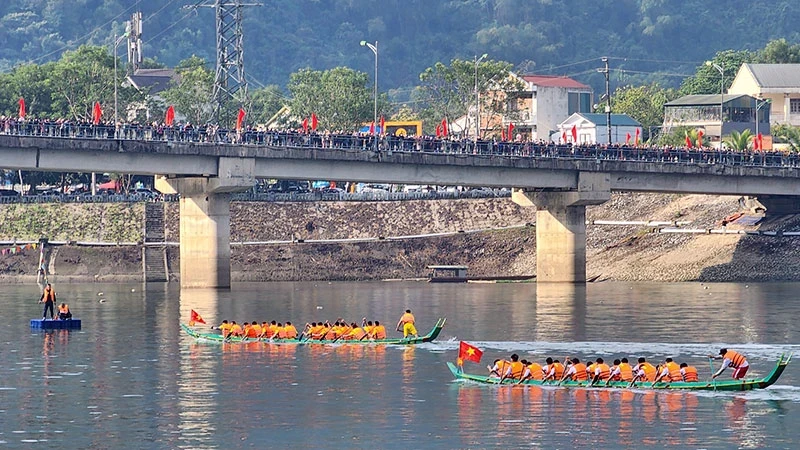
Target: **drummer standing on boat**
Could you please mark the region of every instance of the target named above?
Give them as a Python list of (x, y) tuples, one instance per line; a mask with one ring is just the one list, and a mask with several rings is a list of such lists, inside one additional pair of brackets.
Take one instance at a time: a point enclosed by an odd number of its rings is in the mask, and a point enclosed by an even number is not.
[(415, 327), (415, 319), (410, 309), (407, 309), (400, 319), (396, 327), (397, 331), (401, 331), (401, 325), (402, 327), (403, 337), (406, 338), (412, 334), (415, 338), (419, 338), (417, 331)]
[(749, 368), (749, 363), (743, 355), (735, 351), (722, 348), (717, 356), (709, 355), (709, 358), (714, 359), (722, 359), (723, 361), (719, 370), (711, 376), (713, 379), (720, 375), (729, 367), (733, 368), (732, 378), (738, 380), (744, 378), (745, 375)]

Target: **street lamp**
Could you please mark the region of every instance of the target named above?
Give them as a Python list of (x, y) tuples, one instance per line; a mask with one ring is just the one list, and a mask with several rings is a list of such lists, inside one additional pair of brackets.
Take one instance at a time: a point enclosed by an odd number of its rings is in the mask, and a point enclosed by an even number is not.
[(763, 100), (756, 98), (755, 122), (755, 135), (757, 139), (759, 132), (759, 110), (764, 106), (770, 103), (772, 99), (763, 99)]
[(114, 116), (115, 138), (118, 138), (118, 86), (117, 77), (117, 53), (118, 46), (122, 41), (124, 39), (128, 37), (128, 33), (127, 32), (118, 38), (115, 32), (114, 38), (115, 42), (114, 43)]
[(705, 65), (711, 67), (715, 68), (719, 72), (721, 76), (720, 89), (720, 96), (721, 94), (720, 103), (720, 141), (719, 148), (722, 149), (722, 139), (724, 123), (723, 111), (724, 105), (724, 67), (718, 64), (711, 61), (706, 61)]
[(475, 63), (475, 84), (476, 106), (476, 124), (475, 141), (476, 147), (479, 136), (480, 130), (480, 93), (478, 87), (478, 66), (480, 62), (488, 56), (485, 52), (479, 59), (476, 54), (474, 61)]
[(378, 127), (377, 118), (377, 111), (378, 89), (378, 41), (372, 44), (362, 40), (359, 45), (368, 47), (374, 54), (375, 58), (374, 75), (374, 105), (373, 126), (374, 134), (373, 132), (374, 147), (375, 151), (378, 152), (377, 125)]

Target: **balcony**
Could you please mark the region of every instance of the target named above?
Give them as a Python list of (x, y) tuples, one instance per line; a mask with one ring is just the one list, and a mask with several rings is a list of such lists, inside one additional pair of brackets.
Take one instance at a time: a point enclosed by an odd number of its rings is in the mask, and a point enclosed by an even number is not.
[[(517, 126), (527, 126), (534, 127), (537, 123), (537, 116), (529, 111), (510, 111), (508, 116), (504, 116), (502, 122), (505, 127), (510, 123), (514, 123), (516, 127)], [(511, 118), (510, 116), (518, 117), (516, 118)]]

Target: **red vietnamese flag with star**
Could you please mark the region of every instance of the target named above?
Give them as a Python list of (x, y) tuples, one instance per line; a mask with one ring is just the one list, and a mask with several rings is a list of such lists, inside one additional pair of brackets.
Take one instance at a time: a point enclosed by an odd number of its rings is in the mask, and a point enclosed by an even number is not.
[(194, 326), (195, 323), (207, 324), (204, 320), (196, 311), (192, 309), (189, 324), (189, 326)]
[(471, 361), (476, 363), (480, 363), (483, 351), (476, 347), (470, 344), (460, 340), (459, 350), (459, 354), (457, 362), (459, 366), (462, 366), (464, 361)]

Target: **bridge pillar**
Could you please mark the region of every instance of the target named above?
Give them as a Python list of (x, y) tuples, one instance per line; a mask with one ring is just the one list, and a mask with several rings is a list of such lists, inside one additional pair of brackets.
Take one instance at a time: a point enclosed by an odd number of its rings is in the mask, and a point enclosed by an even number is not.
[(602, 204), (610, 199), (610, 174), (580, 172), (577, 191), (548, 191), (534, 192), (515, 189), (512, 193), (512, 201), (523, 206), (533, 206), (538, 207), (536, 221), (536, 246), (537, 282), (563, 282), (582, 283), (586, 281), (586, 225), (585, 206)]
[(218, 177), (165, 178), (157, 177), (156, 188), (163, 193), (180, 193), (180, 280), (182, 288), (229, 288), (231, 283), (230, 253), (230, 203), (231, 193), (244, 191), (251, 188), (255, 181), (253, 176), (254, 160), (243, 158), (220, 158)]
[(766, 217), (772, 217), (793, 214), (800, 214), (800, 196), (782, 195), (760, 195), (756, 197), (752, 196), (741, 197), (740, 202), (744, 207), (754, 213), (764, 213)]

